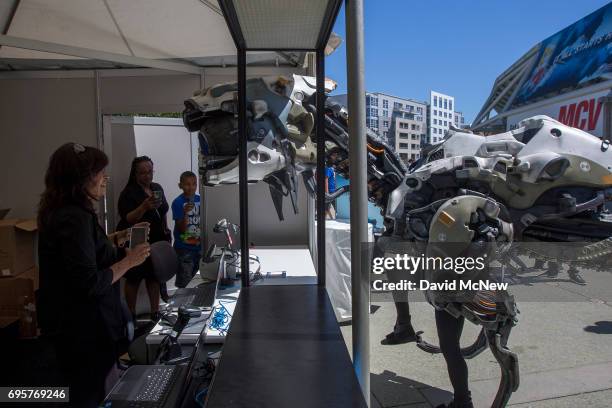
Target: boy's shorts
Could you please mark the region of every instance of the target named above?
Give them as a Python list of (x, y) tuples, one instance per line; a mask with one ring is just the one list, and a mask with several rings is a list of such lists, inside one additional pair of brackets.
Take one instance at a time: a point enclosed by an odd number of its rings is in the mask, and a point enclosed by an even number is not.
[(201, 256), (201, 252), (191, 250), (175, 248), (177, 255), (182, 267), (177, 274), (175, 281), (175, 286), (179, 288), (186, 287), (198, 270), (199, 268), (199, 263)]

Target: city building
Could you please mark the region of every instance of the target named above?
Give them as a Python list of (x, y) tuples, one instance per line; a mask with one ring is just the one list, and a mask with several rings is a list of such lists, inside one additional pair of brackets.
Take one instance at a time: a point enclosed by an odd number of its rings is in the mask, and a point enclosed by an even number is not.
[(462, 129), (467, 127), (469, 126), (465, 124), (465, 120), (462, 112), (455, 111), (454, 114), (454, 119), (453, 123), (454, 127)]
[[(419, 103), (414, 108), (410, 105), (401, 108), (397, 107), (393, 110), (387, 135), (387, 141), (399, 155), (402, 160), (407, 164), (419, 158), (421, 150), (421, 141), (426, 135), (426, 122), (415, 111), (418, 106), (423, 112), (426, 108), (425, 104)], [(411, 103), (416, 104), (416, 102)]]
[(609, 94), (612, 88), (612, 66), (609, 62), (612, 57), (610, 42), (612, 35), (612, 2), (606, 5), (537, 44), (496, 78), (491, 92), (471, 126), (472, 130), (486, 134), (502, 132), (516, 128), (523, 119), (538, 115), (546, 115), (565, 124), (585, 131), (599, 137), (603, 136), (604, 110), (600, 99)]
[[(426, 104), (410, 99), (402, 98), (382, 93), (375, 92), (375, 93), (368, 92), (366, 95), (366, 123), (367, 127), (374, 131), (382, 138), (390, 143), (391, 129), (394, 125), (394, 121), (405, 114), (414, 118), (409, 120), (417, 122), (423, 134), (426, 134), (426, 124), (425, 120)], [(395, 130), (399, 127), (395, 125)], [(394, 114), (397, 110), (398, 114)], [(401, 111), (402, 115), (398, 115)]]
[[(427, 143), (432, 144), (440, 142), (443, 138), (450, 125), (454, 123), (456, 115), (454, 109), (455, 102), (454, 97), (434, 91), (431, 91), (429, 105), (427, 109), (427, 122), (428, 126), (427, 139)], [(462, 115), (459, 118), (461, 121)]]

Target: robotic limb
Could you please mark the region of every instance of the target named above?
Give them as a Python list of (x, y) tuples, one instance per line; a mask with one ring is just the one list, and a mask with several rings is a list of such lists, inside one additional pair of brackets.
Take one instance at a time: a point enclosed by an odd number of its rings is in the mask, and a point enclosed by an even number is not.
[[(488, 347), (487, 339), (484, 327), (480, 332), (473, 344), (467, 347), (461, 349), (461, 353), (463, 357), (467, 359), (471, 359), (477, 356), (483, 352)], [(441, 354), (441, 349), (437, 346), (432, 344), (423, 339), (422, 335), (424, 332), (419, 330), (416, 334), (417, 337), (416, 346), (422, 350), (431, 354)]]
[(490, 350), (496, 359), (501, 369), (501, 378), (499, 387), (491, 408), (505, 407), (510, 398), (511, 394), (518, 389), (520, 383), (519, 376), (518, 356), (506, 347), (506, 343), (512, 327), (513, 323), (508, 324), (504, 322), (497, 331), (491, 330), (486, 330), (486, 335)]

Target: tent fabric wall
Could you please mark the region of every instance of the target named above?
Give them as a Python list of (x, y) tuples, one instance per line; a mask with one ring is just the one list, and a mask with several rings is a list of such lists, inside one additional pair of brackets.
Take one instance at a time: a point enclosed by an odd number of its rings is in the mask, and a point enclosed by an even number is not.
[(0, 173), (0, 208), (13, 208), (8, 217), (26, 218), (35, 216), (39, 198), (44, 186), (44, 175), (51, 153), (61, 145), (69, 141), (77, 142), (86, 145), (96, 145), (95, 83), (93, 79), (79, 79), (32, 79), (0, 80), (0, 157), (3, 169)]

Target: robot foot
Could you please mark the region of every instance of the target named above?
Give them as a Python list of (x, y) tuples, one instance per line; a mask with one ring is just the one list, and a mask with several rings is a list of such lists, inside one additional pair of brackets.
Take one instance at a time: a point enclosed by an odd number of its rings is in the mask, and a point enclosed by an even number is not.
[(489, 346), (501, 369), (501, 378), (499, 387), (496, 395), (494, 401), (491, 406), (493, 408), (502, 408), (506, 406), (512, 393), (518, 389), (519, 385), (519, 373), (518, 358), (516, 354), (512, 352), (502, 344), (502, 335), (493, 331), (487, 331), (486, 335)]
[(416, 343), (417, 347), (424, 351), (429, 353), (432, 354), (437, 354), (441, 353), (441, 349), (439, 347), (429, 343), (422, 338), (423, 331), (420, 331), (416, 333)]
[[(484, 351), (487, 347), (487, 337), (482, 329), (477, 338), (473, 344), (460, 350), (464, 358), (471, 359), (477, 356)], [(423, 331), (416, 332), (416, 338), (417, 346), (422, 350), (431, 354), (437, 354), (441, 353), (441, 349), (437, 346), (427, 342), (422, 337)]]

